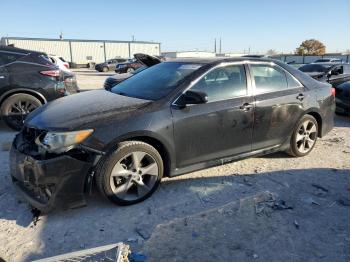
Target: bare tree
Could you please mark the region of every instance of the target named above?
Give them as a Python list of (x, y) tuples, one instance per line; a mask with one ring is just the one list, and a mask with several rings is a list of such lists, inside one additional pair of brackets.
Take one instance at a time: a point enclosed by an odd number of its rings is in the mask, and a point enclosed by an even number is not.
[(310, 39), (302, 42), (302, 44), (296, 49), (295, 53), (299, 55), (324, 55), (326, 51), (326, 49), (325, 45), (321, 42), (315, 39)]
[(266, 53), (266, 55), (271, 56), (276, 55), (279, 53), (277, 51), (273, 49), (269, 49)]

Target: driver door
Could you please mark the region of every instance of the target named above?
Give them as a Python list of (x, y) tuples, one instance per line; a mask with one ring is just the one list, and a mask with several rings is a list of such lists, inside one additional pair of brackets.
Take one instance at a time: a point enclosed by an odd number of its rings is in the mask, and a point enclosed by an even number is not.
[(245, 68), (244, 64), (238, 64), (234, 64), (216, 67), (208, 72), (193, 85), (190, 90), (205, 92), (208, 97), (208, 103), (189, 105), (183, 108), (172, 106), (172, 111), (174, 130), (174, 136), (176, 151), (177, 167), (182, 167), (202, 162), (221, 158), (251, 151), (253, 122), (253, 98), (249, 95)]

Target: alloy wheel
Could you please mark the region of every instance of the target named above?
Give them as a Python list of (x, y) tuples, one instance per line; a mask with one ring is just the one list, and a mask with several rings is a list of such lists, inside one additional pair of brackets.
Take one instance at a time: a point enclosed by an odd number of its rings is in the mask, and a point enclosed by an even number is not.
[(27, 100), (19, 100), (14, 102), (13, 102), (8, 109), (6, 113), (6, 118), (15, 126), (22, 126), (24, 121), (28, 114), (36, 109), (39, 105), (37, 105)]
[(114, 195), (123, 200), (132, 201), (137, 200), (143, 197), (152, 190), (156, 183), (158, 178), (159, 172), (159, 168), (157, 163), (153, 157), (149, 154), (145, 152), (140, 151), (136, 151), (126, 155), (119, 160), (115, 165), (112, 170), (110, 177), (110, 186)]
[(299, 152), (303, 154), (308, 153), (313, 147), (316, 141), (317, 137), (317, 128), (314, 122), (310, 120), (305, 120), (300, 126), (298, 132), (297, 131), (295, 142), (296, 142), (296, 146)]

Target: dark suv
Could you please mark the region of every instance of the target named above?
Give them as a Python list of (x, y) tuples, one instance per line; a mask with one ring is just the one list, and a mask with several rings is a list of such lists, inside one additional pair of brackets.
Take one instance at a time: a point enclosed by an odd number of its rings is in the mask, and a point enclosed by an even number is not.
[(100, 71), (98, 72), (103, 72), (114, 71), (116, 68), (118, 64), (123, 63), (127, 61), (127, 59), (123, 59), (119, 58), (121, 59), (111, 59), (106, 61), (106, 62), (98, 64), (95, 65), (95, 70)]
[(336, 94), (336, 112), (340, 114), (350, 115), (350, 64), (344, 63), (313, 63), (302, 66), (298, 69), (308, 74), (318, 81), (330, 83), (335, 88)]
[(21, 128), (26, 117), (33, 110), (49, 101), (74, 93), (77, 93), (78, 91), (75, 75), (60, 70), (50, 61), (45, 53), (38, 52), (11, 47), (4, 46), (0, 46), (0, 104), (1, 116), (8, 126), (16, 130)]

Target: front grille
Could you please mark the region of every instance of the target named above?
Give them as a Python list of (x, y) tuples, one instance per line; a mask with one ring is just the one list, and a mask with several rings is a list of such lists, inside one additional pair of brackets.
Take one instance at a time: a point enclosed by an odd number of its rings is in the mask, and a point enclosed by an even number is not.
[(24, 127), (21, 133), (17, 136), (15, 141), (16, 145), (16, 147), (20, 152), (32, 155), (34, 153), (38, 153), (38, 147), (34, 140), (36, 140), (38, 136), (42, 135), (43, 137), (46, 133), (46, 131), (38, 129), (26, 127)]

